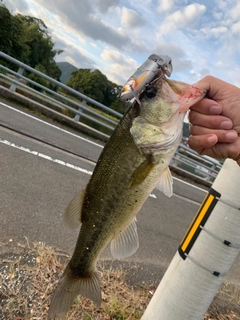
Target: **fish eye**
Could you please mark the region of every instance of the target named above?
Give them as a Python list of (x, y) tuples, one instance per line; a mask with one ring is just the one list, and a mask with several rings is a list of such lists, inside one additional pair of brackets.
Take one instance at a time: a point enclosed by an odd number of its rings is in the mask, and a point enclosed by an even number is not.
[(144, 93), (145, 97), (150, 99), (155, 97), (157, 92), (156, 88), (152, 87), (150, 87), (146, 89)]

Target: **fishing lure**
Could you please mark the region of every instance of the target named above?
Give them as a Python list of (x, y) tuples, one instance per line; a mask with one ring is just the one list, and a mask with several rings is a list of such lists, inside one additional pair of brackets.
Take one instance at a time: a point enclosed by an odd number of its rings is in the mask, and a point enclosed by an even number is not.
[(168, 56), (152, 54), (148, 58), (134, 73), (127, 81), (123, 87), (120, 94), (120, 98), (123, 102), (127, 102), (133, 98), (135, 98), (141, 106), (141, 102), (138, 98), (141, 93), (153, 80), (165, 75), (170, 76), (173, 70), (171, 58)]

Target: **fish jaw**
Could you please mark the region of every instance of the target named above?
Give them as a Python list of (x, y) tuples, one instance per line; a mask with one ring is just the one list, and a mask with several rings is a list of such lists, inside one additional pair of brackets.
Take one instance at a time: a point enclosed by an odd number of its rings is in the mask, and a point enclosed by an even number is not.
[[(170, 149), (174, 152), (181, 140), (182, 134), (183, 121), (186, 111), (194, 104), (200, 100), (205, 96), (206, 92), (198, 88), (183, 82), (170, 80), (165, 78), (157, 80), (154, 86), (157, 91), (156, 96), (150, 100), (143, 95), (141, 100), (142, 106), (140, 115), (134, 119), (133, 124), (130, 130), (135, 143), (144, 155), (156, 163), (164, 156), (164, 150)], [(168, 158), (171, 158), (170, 153)]]
[[(166, 100), (171, 101), (176, 101), (176, 97), (177, 99), (178, 105), (178, 109), (179, 113), (186, 113), (192, 105), (193, 105), (202, 99), (206, 95), (207, 91), (208, 90), (203, 90), (197, 87), (180, 81), (176, 81), (167, 79), (164, 79), (163, 83), (162, 92), (163, 95)], [(165, 88), (167, 84), (171, 90), (169, 90), (169, 88)], [(173, 94), (173, 93), (177, 95), (177, 97)]]

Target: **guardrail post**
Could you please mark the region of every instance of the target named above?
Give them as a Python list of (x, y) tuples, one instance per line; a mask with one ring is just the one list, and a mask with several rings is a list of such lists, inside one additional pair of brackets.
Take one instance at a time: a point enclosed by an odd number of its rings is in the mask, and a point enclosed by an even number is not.
[[(85, 106), (86, 104), (86, 100), (83, 100), (81, 104), (81, 105), (82, 106), (78, 108), (78, 112), (79, 112), (82, 113), (83, 111), (81, 107), (86, 107)], [(74, 121), (78, 122), (80, 120), (80, 116), (82, 116), (78, 113), (78, 115), (77, 113), (73, 119)]]
[[(19, 82), (20, 78), (20, 77), (23, 73), (24, 72), (24, 68), (22, 66), (20, 67), (19, 68), (17, 74), (15, 78), (15, 81)], [(17, 87), (17, 84), (16, 83), (12, 83), (10, 87), (10, 91), (15, 92)]]

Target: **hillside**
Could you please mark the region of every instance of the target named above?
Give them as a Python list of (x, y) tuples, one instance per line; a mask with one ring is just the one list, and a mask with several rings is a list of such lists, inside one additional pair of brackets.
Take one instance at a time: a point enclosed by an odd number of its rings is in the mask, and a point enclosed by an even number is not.
[(71, 64), (67, 62), (57, 62), (57, 64), (60, 69), (62, 73), (60, 79), (61, 82), (65, 84), (66, 84), (66, 83), (71, 76), (71, 73), (76, 70), (78, 70), (78, 68), (77, 68)]

